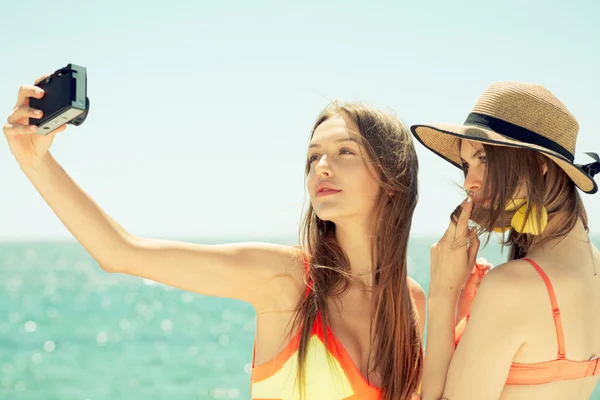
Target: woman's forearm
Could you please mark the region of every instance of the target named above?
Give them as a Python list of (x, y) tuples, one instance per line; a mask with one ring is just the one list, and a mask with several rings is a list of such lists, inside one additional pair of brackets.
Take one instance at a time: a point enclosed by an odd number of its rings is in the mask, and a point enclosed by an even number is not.
[(430, 293), (428, 300), (428, 327), (422, 384), (422, 400), (437, 400), (441, 399), (443, 394), (446, 378), (455, 347), (454, 339), (456, 314), (458, 295), (450, 295), (440, 296)]
[(103, 269), (110, 271), (118, 271), (125, 260), (131, 237), (126, 231), (100, 208), (72, 179), (48, 152), (44, 157), (34, 164), (21, 168), (33, 185), (57, 216), (83, 247), (87, 250)]

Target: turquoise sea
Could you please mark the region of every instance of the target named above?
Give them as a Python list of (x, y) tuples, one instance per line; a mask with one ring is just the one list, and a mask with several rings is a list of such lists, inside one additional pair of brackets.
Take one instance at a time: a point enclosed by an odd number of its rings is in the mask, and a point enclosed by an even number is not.
[[(239, 301), (207, 297), (164, 286), (148, 280), (122, 275), (104, 273), (76, 241), (64, 242), (0, 242), (0, 399), (21, 400), (68, 400), (249, 399), (249, 376), (255, 320), (253, 308)], [(412, 239), (409, 248), (410, 259), (409, 272), (426, 290), (427, 286), (429, 247), (437, 237)], [(500, 263), (503, 258), (497, 246), (490, 245), (480, 253), (494, 263)], [(600, 387), (592, 398), (600, 400)], [(595, 245), (600, 246), (600, 240), (594, 240)], [(286, 241), (263, 240), (282, 243)]]

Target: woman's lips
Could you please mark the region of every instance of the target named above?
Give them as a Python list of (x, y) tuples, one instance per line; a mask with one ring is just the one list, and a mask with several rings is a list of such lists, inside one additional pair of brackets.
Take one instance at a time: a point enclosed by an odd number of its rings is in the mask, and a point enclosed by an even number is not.
[(338, 190), (325, 188), (325, 189), (320, 190), (316, 195), (317, 197), (321, 197), (330, 196), (338, 193), (342, 191), (340, 190)]

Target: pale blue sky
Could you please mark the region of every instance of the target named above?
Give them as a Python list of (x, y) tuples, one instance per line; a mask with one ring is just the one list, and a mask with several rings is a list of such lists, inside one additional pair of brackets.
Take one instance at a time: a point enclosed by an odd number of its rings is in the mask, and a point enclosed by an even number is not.
[[(319, 111), (332, 99), (356, 100), (393, 110), (408, 124), (436, 121), (462, 123), (479, 95), (495, 80), (513, 80), (544, 84), (577, 116), (581, 128), (575, 161), (589, 162), (583, 151), (600, 151), (599, 127), (600, 53), (599, 2), (517, 1), (489, 2), (476, 1), (296, 2), (291, 6), (278, 1), (171, 1), (158, 4), (145, 1), (59, 2), (10, 2), (0, 12), (0, 110), (3, 120), (13, 106), (18, 86), (72, 62), (88, 67), (91, 108), (88, 119), (80, 128), (71, 127), (54, 142), (53, 154), (76, 181), (115, 219), (133, 234), (173, 238), (229, 238), (295, 237), (305, 199), (303, 183), (304, 162), (310, 127)], [(0, 145), (0, 239), (71, 238), (69, 234), (18, 169), (3, 139)], [(420, 197), (413, 223), (413, 234), (442, 235), (450, 213), (462, 198), (454, 184), (462, 182), (460, 172), (416, 143), (420, 164)], [(595, 236), (600, 229), (600, 194), (583, 196)]]

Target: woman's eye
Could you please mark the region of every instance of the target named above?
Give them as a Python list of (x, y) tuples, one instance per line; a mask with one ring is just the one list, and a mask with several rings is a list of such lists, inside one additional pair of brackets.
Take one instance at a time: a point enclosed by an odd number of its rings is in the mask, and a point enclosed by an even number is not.
[(465, 174), (466, 175), (468, 171), (469, 167), (469, 164), (465, 162), (462, 162), (462, 168)]
[(481, 156), (480, 155), (479, 159), (481, 163), (486, 163), (487, 158), (486, 157), (485, 155)]
[(318, 160), (318, 155), (311, 155), (308, 159), (308, 163), (310, 164), (315, 161)]
[(340, 154), (355, 154), (354, 152), (348, 149), (344, 148), (340, 150)]

